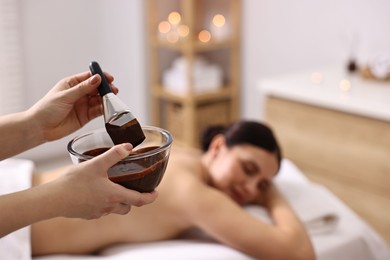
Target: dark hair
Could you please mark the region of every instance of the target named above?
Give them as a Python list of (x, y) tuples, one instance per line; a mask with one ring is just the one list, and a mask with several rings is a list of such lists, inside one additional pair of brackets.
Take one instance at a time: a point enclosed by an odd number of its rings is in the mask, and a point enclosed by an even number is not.
[(278, 160), (279, 166), (282, 158), (281, 150), (274, 134), (270, 127), (263, 123), (252, 121), (239, 120), (231, 124), (226, 126), (222, 125), (217, 125), (206, 128), (203, 134), (201, 141), (201, 147), (203, 151), (207, 151), (212, 140), (216, 135), (221, 134), (225, 137), (227, 146), (230, 147), (237, 145), (244, 144), (250, 144), (256, 146), (274, 154), (275, 154)]

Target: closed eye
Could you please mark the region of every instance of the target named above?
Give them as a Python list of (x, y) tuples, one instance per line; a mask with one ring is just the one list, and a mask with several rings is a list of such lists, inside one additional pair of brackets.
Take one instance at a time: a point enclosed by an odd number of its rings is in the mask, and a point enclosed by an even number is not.
[(259, 169), (256, 164), (250, 161), (242, 161), (241, 166), (244, 172), (249, 176), (253, 176), (259, 173)]

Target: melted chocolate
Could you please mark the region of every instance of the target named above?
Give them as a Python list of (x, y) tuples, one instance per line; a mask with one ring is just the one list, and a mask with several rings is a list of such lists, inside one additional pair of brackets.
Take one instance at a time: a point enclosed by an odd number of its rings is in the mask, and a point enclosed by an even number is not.
[[(140, 192), (152, 192), (158, 185), (160, 183), (166, 168), (168, 160), (168, 156), (164, 156), (164, 154), (159, 154), (146, 158), (140, 159), (137, 161), (132, 162), (120, 161), (108, 170), (108, 176), (110, 180), (123, 186), (130, 189), (136, 190)], [(97, 148), (95, 149), (84, 152), (85, 155), (94, 156), (98, 156), (111, 148)], [(145, 147), (130, 153), (130, 155), (141, 154), (158, 148), (156, 145), (151, 147)]]

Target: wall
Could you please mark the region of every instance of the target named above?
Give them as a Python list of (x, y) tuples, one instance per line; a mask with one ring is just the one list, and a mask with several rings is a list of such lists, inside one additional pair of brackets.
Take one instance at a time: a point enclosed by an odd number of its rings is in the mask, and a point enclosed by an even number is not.
[[(380, 50), (386, 50), (390, 53), (390, 1), (384, 0), (296, 0), (292, 1), (278, 0), (244, 0), (243, 12), (242, 49), (242, 80), (243, 86), (242, 105), (244, 117), (257, 118), (261, 117), (260, 104), (260, 99), (256, 90), (258, 81), (263, 77), (287, 73), (307, 69), (312, 69), (335, 65), (343, 66), (352, 48), (360, 61), (365, 61), (371, 55)], [(351, 41), (355, 44), (351, 48)]]
[[(30, 106), (46, 93), (57, 81), (65, 77), (88, 69), (90, 61), (95, 60), (99, 62), (103, 69), (108, 71), (115, 76), (114, 84), (120, 88), (119, 97), (131, 107), (132, 111), (142, 123), (148, 123), (148, 117), (145, 54), (145, 45), (143, 1), (135, 1), (117, 0), (113, 1), (101, 0), (36, 0), (32, 1), (21, 0), (23, 19), (23, 40), (24, 44), (26, 92), (27, 100), (26, 108)], [(41, 146), (19, 156), (40, 160), (47, 156), (62, 155), (67, 155), (66, 144), (74, 134), (59, 141)], [(100, 117), (77, 133), (104, 126), (101, 118)]]
[[(26, 107), (30, 106), (48, 91), (57, 81), (65, 76), (89, 69), (88, 65), (91, 60), (98, 60), (104, 69), (114, 74), (116, 84), (120, 89), (119, 97), (131, 106), (135, 115), (144, 123), (149, 123), (149, 113), (147, 99), (147, 64), (145, 24), (143, 5), (144, 0), (36, 0), (32, 1), (22, 0), (25, 59), (26, 94), (28, 98)], [(256, 84), (262, 77), (304, 69), (344, 63), (349, 52), (351, 39), (357, 35), (358, 41), (356, 52), (363, 61), (370, 53), (390, 46), (389, 22), (390, 1), (384, 0), (297, 0), (293, 1), (271, 0), (242, 0), (242, 58), (241, 62), (242, 100), (242, 115), (246, 118), (262, 118)], [(24, 157), (41, 159), (50, 154), (66, 154), (65, 147), (69, 137), (59, 142), (48, 144), (22, 155)], [(89, 125), (90, 129), (100, 127), (102, 118)]]

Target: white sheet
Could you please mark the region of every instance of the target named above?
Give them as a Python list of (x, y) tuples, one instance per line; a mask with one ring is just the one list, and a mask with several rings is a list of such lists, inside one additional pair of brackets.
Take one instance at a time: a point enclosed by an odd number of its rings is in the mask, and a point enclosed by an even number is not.
[[(319, 260), (386, 260), (390, 260), (390, 253), (387, 245), (372, 228), (368, 225), (334, 195), (323, 187), (310, 182), (290, 160), (283, 160), (281, 171), (276, 178), (276, 182), (287, 195), (293, 207), (306, 207), (310, 204), (301, 203), (302, 198), (306, 199), (311, 198), (307, 203), (311, 202), (311, 207), (297, 214), (306, 222), (315, 216), (320, 218), (329, 214), (336, 216), (337, 222), (330, 226), (326, 226), (325, 232), (310, 232), (310, 236)], [(121, 245), (113, 246), (104, 250), (100, 256), (80, 256), (56, 255), (34, 258), (34, 260), (66, 260), (77, 259), (81, 260), (90, 259), (193, 259), (250, 259), (249, 257), (233, 249), (220, 244), (205, 236), (192, 234), (180, 240), (173, 240), (135, 245)], [(265, 216), (255, 212), (260, 218)], [(312, 197), (313, 191), (318, 195)], [(321, 202), (324, 207), (320, 208)], [(321, 227), (325, 227), (323, 222)], [(307, 226), (308, 230), (312, 226)]]
[[(29, 188), (31, 187), (31, 178), (34, 167), (34, 165), (31, 161), (16, 159), (9, 159), (7, 160), (0, 161), (0, 195), (11, 193)], [(0, 258), (3, 259), (19, 259), (17, 260), (31, 259), (30, 234), (30, 227), (25, 227), (0, 239)]]

